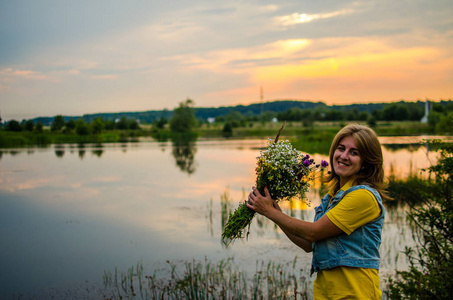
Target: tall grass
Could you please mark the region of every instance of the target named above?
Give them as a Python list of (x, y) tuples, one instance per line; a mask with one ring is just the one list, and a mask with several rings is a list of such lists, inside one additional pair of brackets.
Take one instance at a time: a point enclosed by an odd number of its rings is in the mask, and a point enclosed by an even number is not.
[(168, 275), (160, 278), (155, 271), (153, 275), (145, 275), (142, 263), (139, 263), (125, 272), (118, 273), (117, 269), (113, 272), (104, 271), (104, 283), (106, 294), (105, 299), (243, 299), (309, 299), (306, 274), (305, 270), (297, 268), (297, 255), (293, 261), (286, 264), (278, 264), (274, 262), (256, 261), (256, 272), (250, 276), (235, 263), (233, 258), (224, 259), (215, 264), (208, 260), (187, 262), (180, 266), (167, 260), (168, 265), (166, 271)]

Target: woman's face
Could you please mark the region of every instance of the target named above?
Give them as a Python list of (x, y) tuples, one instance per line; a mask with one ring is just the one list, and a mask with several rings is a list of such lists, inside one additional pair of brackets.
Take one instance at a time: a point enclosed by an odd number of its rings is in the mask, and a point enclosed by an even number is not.
[(354, 138), (351, 136), (346, 136), (340, 140), (339, 144), (334, 152), (333, 157), (333, 166), (335, 173), (339, 176), (340, 180), (340, 188), (346, 183), (357, 173), (361, 170), (362, 164), (362, 160), (357, 148)]

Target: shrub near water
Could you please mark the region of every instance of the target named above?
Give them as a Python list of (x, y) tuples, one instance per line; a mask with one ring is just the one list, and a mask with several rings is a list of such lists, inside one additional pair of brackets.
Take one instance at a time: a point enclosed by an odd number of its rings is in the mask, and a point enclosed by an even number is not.
[(414, 233), (418, 244), (417, 248), (407, 248), (405, 253), (409, 261), (409, 271), (397, 271), (395, 276), (390, 277), (387, 294), (390, 299), (453, 299), (453, 177), (453, 144), (445, 144), (440, 146), (440, 158), (437, 164), (427, 169), (429, 180), (416, 185), (412, 180), (408, 194), (414, 195), (413, 199), (419, 199), (417, 204), (411, 203), (411, 209), (409, 216), (414, 227)]

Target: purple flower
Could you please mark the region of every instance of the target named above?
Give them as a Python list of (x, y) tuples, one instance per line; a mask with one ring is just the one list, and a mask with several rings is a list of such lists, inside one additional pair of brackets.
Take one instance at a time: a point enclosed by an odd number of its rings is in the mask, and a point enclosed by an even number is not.
[(324, 168), (328, 166), (328, 162), (324, 160), (321, 161), (321, 166)]
[(303, 161), (303, 165), (306, 167), (308, 167), (312, 164), (311, 163), (308, 159)]

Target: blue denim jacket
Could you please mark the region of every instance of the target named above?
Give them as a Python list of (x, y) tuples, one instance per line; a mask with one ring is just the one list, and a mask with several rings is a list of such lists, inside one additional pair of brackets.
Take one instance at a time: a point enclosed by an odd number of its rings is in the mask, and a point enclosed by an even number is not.
[(319, 219), (340, 202), (345, 195), (358, 189), (365, 189), (371, 192), (375, 196), (382, 211), (380, 216), (376, 219), (358, 228), (349, 235), (345, 233), (313, 243), (313, 256), (311, 274), (321, 270), (333, 268), (339, 266), (344, 266), (366, 268), (379, 269), (380, 263), (380, 258), (379, 249), (381, 242), (381, 236), (385, 213), (385, 210), (379, 193), (373, 188), (367, 185), (356, 185), (344, 191), (340, 190), (333, 198), (330, 203), (331, 197), (328, 193), (321, 201), (321, 204), (315, 208), (315, 222)]

